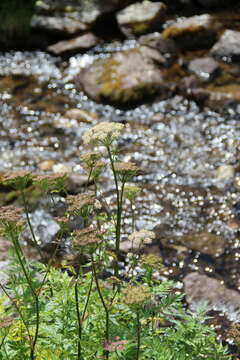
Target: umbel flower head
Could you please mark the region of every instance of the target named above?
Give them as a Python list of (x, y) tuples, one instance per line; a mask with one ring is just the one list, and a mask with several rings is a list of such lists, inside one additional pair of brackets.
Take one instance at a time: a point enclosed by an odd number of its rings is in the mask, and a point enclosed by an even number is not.
[(107, 146), (111, 145), (113, 141), (119, 138), (124, 127), (124, 125), (119, 123), (109, 122), (101, 122), (85, 132), (83, 136), (83, 140), (84, 144), (101, 144)]
[(49, 174), (37, 175), (34, 179), (34, 184), (37, 184), (44, 192), (48, 193), (59, 192), (64, 190), (65, 186), (66, 178), (67, 178), (67, 174), (63, 173), (56, 173), (54, 174)]
[(7, 172), (2, 175), (1, 174), (0, 182), (4, 185), (11, 186), (17, 189), (18, 190), (22, 190), (27, 187), (27, 186), (33, 178), (33, 176), (30, 171), (20, 170), (18, 171)]
[(124, 190), (124, 195), (128, 200), (132, 202), (133, 201), (134, 201), (137, 195), (141, 190), (138, 186), (132, 185), (125, 185)]
[(135, 231), (129, 236), (129, 240), (132, 242), (133, 246), (133, 247), (140, 246), (146, 244), (151, 244), (153, 239), (155, 239), (155, 234), (154, 232), (143, 229), (139, 230), (141, 231)]
[(97, 152), (89, 152), (85, 154), (84, 153), (81, 157), (82, 162), (83, 160), (83, 167), (89, 175), (90, 180), (93, 179), (97, 179), (103, 170), (105, 166), (105, 164), (104, 162), (100, 160), (101, 155)]
[(128, 305), (141, 305), (151, 300), (151, 295), (150, 288), (146, 285), (142, 285), (136, 286), (130, 285), (125, 289), (123, 290), (124, 298), (124, 302)]
[(100, 232), (97, 228), (93, 227), (90, 226), (90, 227), (82, 229), (83, 230), (77, 230), (73, 232), (73, 240), (72, 242), (74, 247), (76, 248), (80, 248), (88, 246), (97, 245), (101, 243), (102, 242), (102, 238), (103, 232)]
[(68, 195), (66, 199), (67, 204), (69, 205), (68, 210), (71, 213), (85, 217), (89, 215), (89, 213), (93, 207), (95, 201), (95, 197), (93, 193), (84, 193), (82, 194), (72, 195)]
[(122, 182), (125, 182), (129, 180), (135, 175), (136, 175), (139, 169), (135, 163), (129, 162), (118, 162), (114, 164), (114, 166), (115, 170), (119, 178)]
[(0, 222), (4, 224), (9, 223), (18, 223), (21, 219), (22, 221), (22, 209), (17, 207), (13, 205), (10, 205), (6, 206), (0, 207)]
[(140, 258), (140, 263), (145, 269), (160, 270), (162, 266), (162, 262), (160, 257), (153, 254), (150, 254), (146, 255), (142, 255)]

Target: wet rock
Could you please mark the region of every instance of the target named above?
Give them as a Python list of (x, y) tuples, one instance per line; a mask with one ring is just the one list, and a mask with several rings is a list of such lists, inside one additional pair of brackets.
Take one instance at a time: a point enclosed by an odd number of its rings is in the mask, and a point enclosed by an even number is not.
[(65, 117), (76, 120), (80, 122), (86, 123), (90, 123), (90, 124), (94, 122), (98, 119), (98, 115), (97, 114), (93, 112), (89, 112), (81, 109), (75, 108), (66, 110)]
[(162, 72), (158, 65), (151, 59), (144, 56), (140, 49), (133, 49), (116, 53), (108, 58), (98, 60), (81, 72), (79, 77), (79, 81), (87, 95), (98, 102), (103, 102), (115, 104), (122, 106), (133, 104), (138, 102), (145, 101), (152, 98), (157, 94), (163, 97), (168, 96), (168, 91), (166, 86), (164, 83)]
[(175, 44), (173, 40), (164, 38), (163, 37), (160, 33), (156, 32), (155, 33), (144, 35), (139, 38), (139, 43), (143, 46), (145, 46), (158, 51), (164, 58), (167, 65), (169, 65), (176, 59), (177, 55), (177, 49)]
[(69, 36), (77, 34), (87, 30), (88, 26), (78, 20), (73, 19), (65, 16), (63, 17), (43, 16), (37, 15), (32, 18), (31, 27), (35, 30), (45, 32), (54, 35), (65, 36)]
[(177, 21), (165, 29), (163, 33), (163, 37), (174, 40), (178, 48), (185, 50), (196, 50), (208, 48), (212, 46), (216, 40), (216, 30), (214, 22), (212, 17), (207, 14), (200, 15), (191, 17), (185, 19), (181, 18)]
[(189, 63), (188, 70), (196, 75), (203, 80), (212, 80), (217, 74), (219, 70), (219, 65), (215, 60), (210, 57), (202, 57), (204, 58), (200, 58), (193, 60)]
[(47, 50), (55, 55), (71, 55), (79, 52), (83, 52), (95, 46), (99, 43), (99, 39), (93, 34), (91, 33), (87, 33), (85, 34), (69, 40), (61, 41), (55, 44), (48, 47)]
[(216, 178), (219, 180), (228, 181), (232, 179), (233, 179), (235, 172), (234, 167), (231, 165), (222, 165), (216, 169), (215, 174)]
[(240, 321), (240, 295), (237, 291), (231, 290), (225, 287), (220, 281), (198, 273), (194, 272), (187, 275), (184, 279), (184, 288), (185, 286), (186, 299), (191, 309), (195, 309), (203, 303), (207, 303), (208, 307), (212, 309), (220, 311), (226, 314), (229, 319), (233, 321)]
[(228, 30), (226, 30), (223, 34), (219, 40), (213, 47), (210, 53), (216, 58), (222, 60), (226, 62), (239, 62), (240, 60), (240, 45), (239, 47), (240, 39), (240, 31)]
[(187, 248), (192, 249), (211, 256), (213, 257), (217, 257), (223, 254), (224, 253), (226, 244), (224, 239), (222, 237), (209, 232), (207, 230), (203, 230), (205, 231), (194, 233), (189, 233), (180, 237), (176, 237), (175, 239), (177, 242), (182, 244), (186, 246)]
[(161, 2), (151, 3), (153, 2), (145, 1), (141, 3), (135, 3), (124, 9), (117, 14), (117, 20), (120, 28), (124, 35), (130, 38), (136, 36), (152, 31), (159, 28), (165, 19), (167, 9), (166, 5)]

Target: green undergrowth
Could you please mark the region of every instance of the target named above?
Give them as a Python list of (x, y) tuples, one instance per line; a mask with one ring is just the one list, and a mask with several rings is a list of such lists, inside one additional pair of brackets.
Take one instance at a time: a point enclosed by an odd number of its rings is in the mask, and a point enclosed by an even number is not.
[[(11, 262), (6, 281), (0, 284), (0, 360), (88, 360), (92, 359), (127, 360), (217, 360), (230, 359), (225, 348), (217, 341), (214, 331), (205, 324), (206, 316), (203, 309), (193, 313), (183, 307), (183, 295), (174, 290), (174, 283), (162, 281), (159, 272), (162, 266), (162, 259), (154, 255), (144, 255), (142, 250), (144, 245), (152, 242), (155, 235), (152, 231), (136, 228), (135, 200), (141, 189), (134, 184), (140, 170), (136, 164), (129, 162), (122, 162), (117, 143), (124, 128), (121, 124), (103, 122), (88, 130), (83, 137), (83, 143), (96, 149), (81, 155), (81, 163), (88, 176), (88, 181), (92, 189), (76, 195), (67, 194), (65, 185), (67, 174), (35, 175), (27, 171), (10, 172), (2, 175), (1, 184), (17, 191), (21, 199), (22, 208), (11, 205), (0, 208), (1, 235), (11, 243), (10, 257)], [(45, 196), (49, 196), (55, 205), (57, 193), (66, 198), (66, 211), (63, 217), (55, 219), (61, 227), (54, 241), (52, 253), (46, 256), (34, 231), (29, 214), (28, 189), (34, 185)], [(128, 255), (129, 259), (128, 267), (122, 271), (119, 264), (122, 259), (121, 246), (123, 235), (123, 222), (126, 205), (130, 208), (131, 218), (131, 231), (127, 229), (131, 248)], [(107, 201), (103, 196), (98, 182), (102, 173), (107, 171), (112, 175), (115, 199)], [(29, 260), (25, 254), (26, 246), (22, 239), (22, 231), (27, 228), (30, 232), (40, 261)], [(61, 262), (57, 261), (58, 250), (66, 240), (69, 244), (69, 256)], [(77, 216), (82, 218), (84, 226), (73, 230), (70, 224)]]

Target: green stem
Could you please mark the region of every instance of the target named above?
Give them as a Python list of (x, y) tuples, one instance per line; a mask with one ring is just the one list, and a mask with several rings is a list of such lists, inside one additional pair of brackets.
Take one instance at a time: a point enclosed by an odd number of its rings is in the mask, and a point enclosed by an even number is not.
[[(94, 260), (92, 256), (91, 257), (92, 266), (94, 278), (96, 285), (97, 291), (102, 304), (105, 311), (105, 339), (108, 344), (109, 341), (109, 310), (106, 303), (105, 302), (103, 295), (101, 291), (97, 275)], [(107, 350), (105, 353), (106, 359), (110, 358), (109, 357), (109, 353)]]
[(94, 279), (93, 272), (92, 274), (89, 290), (87, 296), (86, 302), (85, 305), (82, 315), (82, 321), (84, 321), (85, 316), (86, 312), (89, 302), (92, 289), (93, 281), (93, 277)]
[(135, 214), (133, 206), (133, 202), (131, 201), (130, 201), (131, 210), (132, 224), (132, 232), (136, 231), (135, 230)]
[(12, 240), (14, 247), (18, 260), (23, 272), (29, 287), (32, 293), (35, 302), (36, 318), (36, 326), (32, 346), (31, 345), (30, 359), (33, 360), (35, 359), (35, 348), (38, 337), (39, 329), (40, 316), (39, 311), (39, 300), (38, 296), (35, 291), (31, 280), (26, 269), (20, 252), (19, 253), (19, 248), (21, 249), (20, 245), (17, 238), (16, 238), (12, 232), (10, 232), (10, 236)]
[(137, 360), (139, 359), (140, 351), (141, 335), (141, 329), (140, 318), (139, 309), (137, 312), (137, 344), (136, 359)]
[(81, 316), (79, 308), (79, 304), (78, 289), (78, 277), (79, 279), (80, 266), (78, 267), (75, 285), (74, 289), (75, 293), (75, 301), (77, 317), (78, 325), (78, 345), (77, 360), (81, 360), (83, 359), (81, 353), (81, 345), (82, 327)]
[(42, 260), (43, 258), (43, 256), (40, 248), (35, 235), (31, 222), (29, 215), (29, 213), (27, 201), (25, 195), (24, 189), (22, 189), (21, 192), (22, 199), (23, 201), (24, 211), (26, 215), (27, 223), (29, 227), (32, 237), (33, 240), (41, 258)]

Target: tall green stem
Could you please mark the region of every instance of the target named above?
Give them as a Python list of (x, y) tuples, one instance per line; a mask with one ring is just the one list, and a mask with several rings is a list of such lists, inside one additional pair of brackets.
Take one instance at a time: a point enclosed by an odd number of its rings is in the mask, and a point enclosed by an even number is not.
[(77, 317), (78, 325), (78, 345), (77, 360), (83, 360), (81, 352), (81, 345), (82, 327), (81, 315), (80, 312), (79, 305), (78, 288), (78, 281), (80, 269), (80, 265), (79, 268), (78, 267), (76, 278), (74, 290), (75, 292), (75, 301)]
[(136, 316), (137, 314), (137, 344), (136, 359), (137, 360), (139, 359), (140, 351), (141, 335), (141, 331), (140, 316), (139, 310), (138, 309)]

